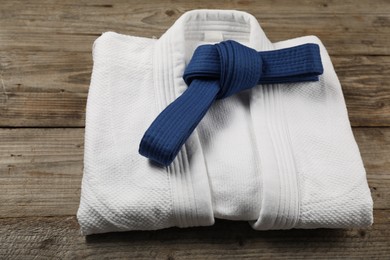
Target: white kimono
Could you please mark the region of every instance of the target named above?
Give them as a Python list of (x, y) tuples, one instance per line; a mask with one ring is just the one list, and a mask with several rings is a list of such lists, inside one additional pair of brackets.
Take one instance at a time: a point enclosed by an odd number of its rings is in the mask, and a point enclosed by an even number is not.
[[(215, 218), (248, 221), (253, 228), (259, 230), (302, 228), (336, 228), (365, 227), (372, 223), (373, 204), (360, 154), (352, 133), (340, 84), (325, 48), (316, 36), (308, 36), (275, 43), (270, 43), (254, 16), (244, 12), (225, 10), (196, 10), (185, 13), (160, 39), (153, 39), (122, 35), (112, 32), (105, 33), (95, 41), (93, 48), (94, 63), (87, 105), (84, 169), (80, 206), (77, 215), (83, 234), (136, 230), (151, 230), (172, 227), (208, 226), (214, 223)], [(320, 47), (324, 71), (317, 82), (259, 85), (251, 89), (215, 102), (170, 166), (166, 167), (157, 166), (138, 153), (139, 143), (145, 131), (160, 112), (187, 88), (182, 78), (184, 70), (197, 46), (229, 39), (237, 41), (258, 51), (278, 49), (308, 43), (317, 43)]]

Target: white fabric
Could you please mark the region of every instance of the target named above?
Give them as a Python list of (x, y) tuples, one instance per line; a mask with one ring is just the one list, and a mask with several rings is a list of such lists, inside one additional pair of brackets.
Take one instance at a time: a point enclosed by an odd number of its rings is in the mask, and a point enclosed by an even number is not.
[[(363, 227), (372, 224), (372, 201), (359, 151), (352, 133), (340, 85), (327, 52), (318, 38), (311, 36), (294, 39), (273, 44), (267, 38), (254, 17), (244, 12), (223, 10), (197, 10), (185, 13), (159, 40), (121, 35), (111, 32), (105, 33), (94, 42), (93, 55), (94, 64), (87, 106), (84, 169), (80, 207), (77, 215), (83, 235), (115, 231), (160, 229), (175, 226), (182, 227), (212, 225), (215, 218), (249, 221), (253, 228), (260, 230), (298, 228), (332, 228)], [(255, 88), (216, 102), (186, 143), (172, 165), (166, 168), (154, 165), (138, 154), (138, 146), (143, 134), (158, 113), (187, 88), (181, 77), (185, 67), (197, 45), (227, 40), (235, 40), (259, 51), (283, 48), (306, 43), (316, 43), (320, 45), (324, 71), (319, 82), (271, 85), (260, 85)]]

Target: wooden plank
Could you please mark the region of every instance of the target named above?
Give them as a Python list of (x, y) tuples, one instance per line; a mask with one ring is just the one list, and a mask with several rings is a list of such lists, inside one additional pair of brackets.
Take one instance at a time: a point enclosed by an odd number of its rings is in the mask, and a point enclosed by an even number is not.
[[(84, 126), (85, 116), (85, 107), (92, 66), (91, 53), (86, 53), (26, 52), (22, 55), (11, 53), (0, 52), (0, 64), (2, 64), (2, 71), (0, 84), (0, 127), (64, 127), (73, 126), (80, 127)], [(352, 126), (390, 126), (390, 90), (389, 86), (390, 78), (390, 56), (334, 56), (332, 59), (342, 84)]]
[(84, 129), (54, 129), (0, 129), (0, 217), (8, 217), (66, 215), (75, 214), (79, 203), (83, 161), (83, 147)]
[(75, 217), (50, 217), (0, 219), (0, 257), (5, 259), (14, 258), (23, 259), (27, 258), (92, 259), (118, 258), (135, 259), (229, 259), (247, 258), (264, 259), (301, 259), (305, 258), (328, 259), (336, 258), (359, 259), (386, 259), (390, 254), (390, 210), (374, 210), (375, 225), (366, 229), (353, 229), (339, 230), (325, 229), (305, 230), (255, 231), (245, 222), (238, 222), (218, 220), (214, 226), (182, 229), (176, 228), (155, 231), (111, 233), (84, 237), (79, 234), (79, 228)]
[[(11, 217), (72, 215), (76, 213), (79, 203), (83, 161), (83, 143), (84, 129), (59, 129), (55, 128), (47, 129), (0, 129), (0, 218)], [(390, 209), (390, 128), (356, 128), (354, 132), (362, 154), (368, 174), (369, 183), (374, 201), (375, 209)]]
[(0, 74), (2, 81), (1, 92), (21, 93), (25, 92), (42, 93), (61, 93), (65, 92), (78, 93), (87, 93), (92, 70), (92, 43), (88, 48), (88, 52), (83, 53), (57, 52), (51, 52), (43, 51), (39, 52), (31, 51), (12, 51), (8, 52), (0, 51)]
[[(104, 31), (115, 31), (121, 33), (147, 37), (160, 36), (169, 28), (180, 15), (192, 9), (206, 7), (213, 8), (209, 1), (195, 5), (191, 2), (162, 1), (158, 3), (144, 1), (137, 4), (125, 2), (110, 4), (81, 5), (78, 1), (70, 0), (59, 3), (48, 2), (29, 4), (25, 2), (14, 1), (10, 4), (3, 5), (0, 17), (0, 51), (35, 51), (76, 52), (89, 52), (92, 41)], [(390, 2), (374, 3), (366, 1), (359, 4), (342, 2), (326, 3), (319, 1), (301, 3), (284, 1), (264, 1), (260, 4), (250, 1), (224, 2), (223, 9), (236, 9), (252, 13), (259, 21), (269, 38), (273, 41), (278, 41), (310, 34), (318, 35), (327, 47), (331, 55), (390, 55)], [(293, 6), (301, 5), (303, 10), (297, 10)], [(217, 2), (215, 8), (221, 5)]]
[(390, 126), (390, 56), (338, 56), (332, 58), (336, 72), (341, 83), (351, 123), (354, 126)]
[(84, 126), (85, 120), (85, 110), (87, 94), (85, 93), (62, 93), (60, 90), (60, 93), (46, 93), (4, 92), (2, 98), (2, 104), (0, 100), (0, 127), (65, 127)]
[[(112, 30), (124, 33), (150, 37), (154, 35), (159, 36), (185, 11), (195, 8), (217, 8), (222, 2), (201, 1), (196, 4), (186, 1), (163, 1), (156, 3), (137, 1), (130, 4), (126, 1), (116, 1), (110, 4), (101, 1), (91, 4), (73, 0), (67, 0), (60, 3), (48, 1), (37, 1), (32, 4), (25, 1), (15, 1), (3, 3), (0, 12), (0, 127), (53, 127), (84, 126), (86, 97), (92, 67), (91, 48), (93, 41), (104, 31)], [(388, 1), (377, 1), (373, 3), (367, 0), (358, 3), (349, 1), (325, 3), (321, 1), (304, 2), (300, 5), (286, 0), (276, 1), (267, 0), (259, 4), (252, 1), (232, 1), (224, 2), (224, 9), (239, 9), (253, 13), (261, 22), (264, 29), (273, 41), (309, 34), (316, 34), (321, 37), (330, 52), (343, 85), (352, 125), (357, 126), (390, 126), (390, 90), (388, 86), (389, 78), (390, 58), (386, 56), (343, 56), (348, 54), (389, 55), (390, 29), (390, 5)], [(297, 4), (300, 9), (295, 11)]]
[[(178, 10), (197, 9), (202, 9), (206, 8), (213, 9), (235, 9), (240, 10), (245, 7), (249, 10), (266, 13), (272, 12), (279, 13), (291, 14), (293, 9), (295, 13), (320, 13), (343, 14), (359, 13), (368, 14), (386, 14), (390, 9), (388, 0), (378, 0), (374, 1), (368, 0), (361, 0), (357, 2), (353, 0), (331, 1), (312, 0), (308, 2), (303, 0), (298, 0), (293, 3), (288, 0), (263, 0), (260, 4), (252, 0), (216, 0), (211, 2), (208, 0), (198, 0), (196, 3), (183, 0), (166, 0), (154, 1), (153, 3), (141, 0), (133, 0), (130, 6), (128, 0), (113, 0), (108, 2), (107, 0), (96, 0), (92, 3), (88, 0), (66, 0), (55, 2), (51, 0), (37, 0), (32, 3), (25, 0), (15, 0), (11, 2), (3, 1), (2, 6), (7, 10), (14, 10), (18, 7), (26, 7), (19, 10), (22, 14), (31, 13), (36, 13), (36, 10), (42, 10), (54, 12), (57, 10), (64, 10), (68, 12), (72, 12), (85, 15), (85, 10), (96, 10), (103, 9), (108, 13), (114, 13), (120, 11), (126, 13), (133, 10), (136, 15), (145, 9), (149, 12), (157, 12), (165, 8), (173, 7)], [(171, 16), (176, 14), (170, 14)]]
[[(147, 37), (160, 36), (183, 12), (196, 8), (223, 9), (238, 9), (255, 14), (271, 41), (276, 41), (311, 34), (319, 36), (327, 47), (342, 83), (351, 121), (354, 126), (390, 126), (390, 4), (388, 0), (335, 1), (311, 0), (264, 0), (260, 2), (249, 0), (219, 1), (200, 0), (195, 2), (180, 0), (142, 1), (70, 0), (0, 1), (0, 127), (83, 127), (85, 117), (85, 105), (92, 66), (91, 49), (93, 42), (104, 30)], [(260, 232), (252, 230), (246, 222), (219, 221), (212, 227), (181, 229), (175, 228), (152, 232), (135, 232), (115, 233), (82, 237), (74, 215), (79, 203), (82, 172), (84, 128), (63, 129), (50, 128), (0, 129), (0, 258), (39, 258), (93, 258), (156, 258), (160, 259), (251, 258), (261, 259), (344, 258), (384, 259), (390, 256), (390, 128), (385, 127), (353, 129), (366, 167), (374, 204), (374, 225), (368, 229), (330, 230), (300, 230)]]

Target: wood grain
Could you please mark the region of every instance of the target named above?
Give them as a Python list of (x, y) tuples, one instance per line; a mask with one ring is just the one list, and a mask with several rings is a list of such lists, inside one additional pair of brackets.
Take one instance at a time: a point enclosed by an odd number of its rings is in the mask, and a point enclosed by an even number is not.
[(83, 148), (83, 129), (0, 129), (0, 217), (43, 216), (75, 214), (79, 203), (82, 172)]
[[(147, 37), (160, 37), (185, 10), (162, 9), (150, 13), (145, 9), (145, 13), (128, 15), (118, 13), (111, 15), (102, 10), (91, 18), (81, 15), (58, 20), (58, 16), (51, 19), (46, 17), (44, 13), (37, 20), (36, 15), (28, 20), (12, 18), (13, 24), (0, 19), (0, 24), (3, 28), (0, 32), (0, 51), (33, 51), (70, 52), (74, 53), (89, 52), (92, 42), (104, 31), (114, 31), (125, 34)], [(377, 15), (363, 14), (352, 16), (337, 16), (333, 14), (310, 13), (306, 14), (264, 13), (258, 14), (252, 9), (250, 12), (257, 17), (268, 37), (273, 41), (279, 41), (306, 35), (316, 35), (321, 38), (331, 55), (390, 55), (388, 43), (390, 39), (389, 30), (390, 13)], [(175, 14), (170, 16), (171, 12)]]
[(43, 0), (32, 3), (27, 1), (14, 1), (3, 4), (0, 19), (0, 50), (57, 51), (82, 52), (89, 51), (91, 43), (101, 32), (112, 30), (122, 33), (148, 37), (155, 36), (159, 37), (182, 13), (192, 9), (209, 8), (236, 9), (252, 13), (261, 23), (271, 40), (276, 41), (309, 34), (315, 34), (320, 36), (329, 49), (331, 54), (389, 55), (390, 51), (388, 44), (389, 40), (390, 6), (386, 0), (372, 2), (368, 0), (360, 1), (323, 1), (319, 0), (294, 2), (285, 0), (276, 2), (269, 0), (259, 2), (247, 0), (237, 1), (197, 1), (196, 3), (187, 1), (131, 1), (113, 1), (108, 4), (104, 1), (96, 1), (92, 3), (69, 0), (58, 2), (47, 1)]
[(353, 1), (315, 1), (296, 4), (286, 0), (280, 1), (276, 4), (269, 0), (258, 3), (251, 1), (200, 1), (196, 3), (184, 1), (160, 1), (156, 2), (134, 1), (130, 4), (126, 1), (115, 1), (109, 4), (104, 1), (99, 1), (92, 3), (68, 0), (57, 3), (50, 1), (34, 1), (34, 5), (26, 1), (17, 1), (7, 2), (1, 5), (0, 16), (0, 127), (84, 127), (86, 96), (92, 68), (91, 51), (93, 41), (103, 32), (112, 30), (121, 33), (148, 37), (159, 36), (185, 11), (196, 8), (218, 8), (222, 5), (224, 9), (237, 9), (248, 11), (258, 18), (267, 34), (273, 42), (309, 34), (314, 34), (320, 37), (329, 50), (343, 86), (352, 126), (390, 126), (390, 88), (388, 88), (390, 64), (390, 5), (387, 1), (361, 1), (357, 3)]
[[(142, 259), (229, 259), (246, 258), (267, 259), (274, 258), (289, 259), (316, 258), (320, 259), (339, 258), (390, 259), (390, 4), (388, 0), (337, 1), (333, 0), (261, 0), (198, 1), (168, 0), (153, 1), (129, 0), (65, 0), (59, 1), (43, 0), (29, 1), (18, 0), (8, 1), (0, 0), (0, 259), (75, 259), (83, 258), (94, 259), (119, 258)], [(250, 12), (257, 18), (271, 41), (278, 41), (310, 34), (319, 36), (329, 51), (342, 86), (355, 136), (361, 152), (374, 202), (374, 225), (367, 229), (333, 230), (299, 230), (259, 232), (252, 230), (246, 222), (219, 221), (212, 227), (183, 229), (173, 228), (159, 231), (114, 233), (82, 237), (75, 216), (79, 204), (83, 162), (85, 106), (92, 67), (92, 43), (102, 32), (109, 31), (146, 37), (161, 36), (182, 13), (198, 8), (217, 9), (235, 9)]]
[[(92, 66), (91, 53), (76, 53), (68, 54), (53, 52), (30, 52), (23, 55), (0, 53), (0, 59), (2, 66), (0, 93), (0, 126), (5, 127), (83, 127), (85, 123), (85, 107)], [(389, 86), (390, 78), (390, 56), (333, 56), (332, 60), (342, 85), (352, 126), (390, 126), (390, 90)]]
[(376, 222), (371, 228), (365, 229), (334, 230), (328, 229), (273, 231), (255, 231), (245, 222), (238, 222), (217, 220), (214, 226), (182, 229), (176, 228), (155, 231), (112, 233), (84, 237), (79, 234), (79, 228), (75, 217), (25, 218), (0, 219), (0, 252), (0, 258), (16, 257), (22, 259), (28, 258), (67, 259), (110, 259), (115, 258), (138, 259), (239, 259), (243, 258), (258, 259), (301, 259), (305, 258), (313, 259), (314, 255), (316, 259), (382, 259), (390, 254), (390, 232), (388, 228), (390, 216), (390, 210), (375, 210), (374, 217)]
[[(83, 139), (84, 129), (68, 129), (64, 128), (40, 129), (29, 128), (25, 129), (0, 129), (0, 218), (13, 217), (74, 215), (78, 209), (83, 163)], [(369, 183), (374, 201), (374, 209), (390, 209), (390, 128), (356, 128), (354, 132), (364, 160)]]

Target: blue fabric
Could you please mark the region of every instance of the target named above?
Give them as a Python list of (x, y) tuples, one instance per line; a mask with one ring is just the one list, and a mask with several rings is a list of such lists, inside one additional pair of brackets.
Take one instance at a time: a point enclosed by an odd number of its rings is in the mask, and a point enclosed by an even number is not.
[(307, 44), (279, 50), (259, 52), (231, 40), (212, 45), (202, 45), (196, 49), (193, 56), (184, 73), (183, 78), (189, 87), (186, 91), (160, 113), (145, 133), (140, 144), (139, 153), (157, 163), (167, 166), (172, 162), (181, 148), (215, 100), (225, 98), (246, 89), (251, 88), (259, 84), (286, 83), (313, 81), (318, 81), (318, 75), (323, 74), (323, 69), (318, 44)]

